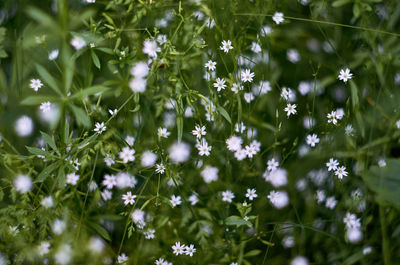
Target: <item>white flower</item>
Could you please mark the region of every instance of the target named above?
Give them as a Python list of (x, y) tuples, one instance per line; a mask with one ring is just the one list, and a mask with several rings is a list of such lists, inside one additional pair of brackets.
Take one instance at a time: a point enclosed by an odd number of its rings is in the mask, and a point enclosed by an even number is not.
[(267, 161), (267, 170), (270, 171), (274, 171), (279, 165), (279, 163), (273, 158)]
[(63, 221), (59, 219), (56, 219), (53, 224), (52, 229), (53, 233), (57, 234), (58, 235), (59, 235), (63, 232), (66, 227), (66, 223)]
[(132, 67), (131, 71), (131, 75), (135, 76), (137, 78), (146, 78), (149, 72), (149, 66), (144, 62), (138, 62)]
[(292, 114), (296, 114), (297, 112), (296, 108), (296, 104), (291, 104), (289, 102), (284, 110), (287, 112), (287, 117), (288, 117)]
[(131, 217), (132, 219), (135, 224), (139, 226), (137, 227), (142, 227), (142, 228), (146, 225), (145, 220), (145, 212), (139, 209), (136, 209), (132, 212)]
[(94, 131), (98, 133), (99, 134), (103, 134), (101, 133), (105, 131), (107, 127), (104, 124), (104, 122), (99, 123), (98, 121), (95, 125), (95, 127)]
[(345, 128), (345, 135), (349, 136), (353, 136), (354, 134), (354, 129), (351, 124), (348, 124)]
[(209, 60), (205, 65), (206, 68), (210, 71), (214, 71), (216, 68), (216, 62), (215, 62), (211, 60)]
[(41, 202), (41, 205), (46, 208), (49, 208), (54, 206), (53, 198), (50, 196), (46, 196), (48, 197), (43, 198)]
[(203, 138), (202, 140), (197, 142), (196, 147), (198, 149), (200, 157), (201, 156), (209, 156), (212, 148), (212, 146), (209, 146), (207, 141)]
[(112, 189), (116, 184), (116, 177), (113, 175), (106, 174), (104, 177), (103, 182), (102, 180), (102, 185), (106, 186), (107, 189)]
[(196, 125), (194, 130), (192, 130), (192, 134), (198, 138), (200, 138), (205, 135), (206, 135), (206, 128), (205, 126), (201, 126), (201, 127), (198, 125)]
[(141, 165), (144, 167), (150, 167), (154, 165), (157, 160), (157, 155), (150, 151), (146, 151), (142, 154), (141, 159)]
[(260, 53), (262, 51), (261, 47), (257, 42), (253, 41), (251, 46), (251, 50), (255, 53)]
[(293, 99), (294, 95), (293, 90), (290, 88), (283, 87), (281, 93), (281, 97), (288, 101), (292, 99)]
[(135, 203), (135, 198), (137, 197), (136, 195), (132, 195), (132, 194), (130, 191), (128, 192), (127, 193), (122, 195), (122, 199), (124, 200), (124, 204), (127, 205), (129, 204), (132, 205)]
[(58, 57), (59, 53), (59, 50), (57, 49), (54, 50), (49, 53), (48, 59), (51, 61), (54, 60)]
[(358, 219), (356, 215), (351, 213), (346, 213), (345, 218), (344, 216), (343, 221), (348, 229), (349, 228), (357, 229), (361, 227), (360, 219)]
[(232, 84), (231, 91), (235, 93), (236, 94), (237, 94), (239, 90), (243, 90), (243, 86), (237, 83), (233, 83), (235, 84)]
[(385, 167), (386, 166), (386, 162), (385, 159), (380, 159), (378, 162), (378, 166), (381, 167)]
[(269, 81), (260, 81), (258, 85), (254, 85), (252, 88), (252, 93), (256, 96), (261, 96), (266, 94), (270, 91), (272, 90), (271, 86)]
[(252, 82), (254, 75), (254, 73), (249, 70), (251, 69), (246, 69), (241, 71), (241, 81), (246, 82)]
[(346, 171), (346, 167), (344, 166), (340, 167), (338, 167), (335, 172), (334, 174), (341, 180), (342, 178), (343, 180), (343, 177), (348, 175), (348, 173)]
[(267, 197), (269, 197), (268, 198), (275, 208), (279, 209), (283, 208), (289, 204), (289, 199), (288, 194), (284, 191), (276, 191), (272, 190)]
[(148, 229), (148, 230), (144, 232), (145, 238), (148, 239), (154, 239), (155, 235), (154, 236), (155, 230), (153, 229)]
[(135, 141), (135, 138), (132, 136), (127, 135), (125, 138), (125, 142), (130, 146), (133, 146)]
[(92, 252), (97, 253), (98, 253), (102, 252), (105, 246), (105, 244), (103, 240), (96, 236), (95, 236), (90, 239), (89, 248)]
[(241, 123), (236, 123), (235, 126), (235, 131), (238, 133), (243, 133), (245, 131), (246, 127), (243, 122), (239, 122)]
[(118, 263), (123, 264), (121, 263), (126, 263), (128, 260), (128, 258), (125, 253), (122, 253), (118, 256), (117, 261)]
[(176, 163), (180, 163), (184, 162), (188, 160), (190, 156), (190, 147), (187, 143), (183, 142), (175, 142), (169, 149), (169, 156), (172, 162), (176, 164)]
[(112, 197), (112, 192), (109, 190), (106, 189), (102, 191), (101, 194), (102, 197), (104, 201), (110, 200)]
[(253, 93), (249, 92), (245, 92), (247, 93), (244, 93), (244, 98), (247, 103), (249, 103), (254, 100), (255, 97), (254, 97)]
[(72, 185), (76, 185), (79, 179), (79, 175), (78, 175), (75, 173), (71, 173), (67, 175), (66, 178), (66, 183)]
[(230, 40), (227, 41), (223, 40), (222, 42), (222, 46), (221, 44), (220, 49), (224, 51), (226, 53), (230, 52), (228, 51), (232, 49), (233, 49), (233, 45), (232, 47), (231, 42)]
[(193, 194), (189, 196), (188, 200), (190, 201), (191, 205), (195, 205), (197, 204), (199, 200), (198, 201), (198, 197), (196, 193), (193, 193)]
[(41, 102), (40, 108), (39, 106), (40, 110), (42, 110), (43, 113), (49, 112), (51, 109), (51, 102), (43, 102), (42, 104)]
[(337, 204), (338, 201), (334, 198), (336, 197), (330, 196), (332, 197), (329, 197), (326, 199), (325, 206), (330, 209), (334, 209)]
[(117, 114), (118, 110), (117, 109), (111, 110), (113, 109), (108, 109), (109, 112), (111, 116), (115, 116), (113, 115)]
[(62, 265), (66, 265), (70, 263), (72, 255), (71, 254), (72, 251), (70, 246), (67, 244), (65, 244), (58, 248), (58, 251), (54, 254), (54, 259), (56, 263)]
[(256, 194), (256, 190), (254, 189), (247, 189), (247, 192), (245, 196), (251, 200), (251, 201), (255, 198), (259, 196)]
[(181, 200), (181, 196), (178, 196), (172, 195), (170, 201), (170, 202), (172, 205), (172, 207), (176, 207), (177, 205), (181, 205), (182, 201)]
[(243, 142), (242, 138), (234, 135), (232, 136), (226, 140), (226, 142), (228, 150), (232, 151), (236, 151), (241, 149), (241, 146)]
[(361, 229), (349, 228), (351, 229), (347, 229), (346, 234), (346, 236), (350, 243), (356, 243), (360, 241), (363, 237), (363, 235)]
[(295, 64), (299, 62), (301, 58), (300, 54), (299, 53), (296, 49), (289, 49), (287, 52), (287, 58), (290, 62)]
[(337, 120), (340, 120), (341, 119), (340, 116), (338, 116), (336, 111), (332, 111), (331, 113), (327, 114), (328, 122), (329, 123), (331, 123), (335, 125), (337, 124)]
[(217, 167), (214, 167), (207, 165), (200, 173), (203, 179), (206, 183), (211, 183), (212, 181), (216, 181), (218, 178), (218, 171), (219, 171)]
[(290, 265), (308, 265), (309, 263), (307, 258), (302, 256), (299, 256), (295, 257), (295, 258), (291, 260)]
[[(41, 243), (38, 247), (38, 252), (40, 256), (43, 256), (49, 253), (50, 243), (46, 242), (41, 242)], [(1, 265), (1, 261), (0, 263)]]
[(165, 171), (165, 167), (162, 163), (160, 164), (156, 164), (156, 173), (163, 174)]
[(147, 83), (147, 80), (143, 78), (139, 77), (134, 77), (136, 78), (131, 79), (129, 83), (129, 85), (132, 91), (137, 93), (141, 93), (145, 92)]
[(272, 18), (275, 23), (278, 24), (282, 23), (284, 20), (284, 14), (280, 12), (275, 12)]
[(316, 144), (320, 142), (320, 140), (316, 134), (311, 134), (313, 135), (307, 135), (307, 139), (306, 140), (307, 144), (311, 146), (311, 147), (315, 147)]
[(123, 189), (129, 187), (129, 188), (133, 188), (136, 186), (137, 182), (136, 178), (128, 173), (126, 172), (119, 172), (116, 176), (116, 185), (119, 189)]
[(336, 167), (340, 164), (337, 162), (338, 161), (332, 158), (330, 158), (329, 162), (326, 163), (327, 168), (328, 166), (328, 171), (335, 170), (338, 168)]
[(222, 200), (226, 202), (231, 203), (233, 198), (235, 198), (235, 196), (233, 192), (229, 190), (225, 190), (227, 191), (223, 191), (222, 194)]
[(131, 162), (135, 160), (134, 153), (135, 155), (135, 150), (128, 147), (124, 147), (120, 153), (119, 154), (119, 158), (122, 159), (124, 164)]
[(85, 47), (86, 46), (86, 42), (80, 37), (76, 36), (70, 41), (72, 42), (70, 42), (72, 46), (73, 46), (75, 50), (79, 50)]
[(396, 126), (399, 130), (400, 128), (400, 120), (396, 121)]
[(281, 168), (278, 168), (271, 171), (268, 171), (268, 170), (264, 172), (263, 177), (266, 181), (271, 183), (274, 187), (279, 187), (283, 186), (287, 184), (287, 172), (286, 170)]
[(16, 190), (21, 194), (26, 193), (32, 189), (32, 182), (30, 177), (26, 175), (18, 175), (14, 180), (13, 182)]
[(186, 247), (183, 243), (182, 246), (180, 242), (176, 242), (175, 245), (172, 246), (173, 252), (176, 255), (184, 254), (185, 253), (185, 249)]
[(215, 83), (213, 85), (216, 89), (217, 87), (217, 92), (220, 92), (223, 88), (224, 90), (226, 86), (225, 82), (226, 82), (224, 78), (217, 78)]
[(185, 249), (185, 254), (191, 257), (193, 256), (193, 255), (196, 251), (196, 249), (195, 249), (193, 244), (190, 244), (190, 246), (186, 246)]
[(244, 149), (238, 149), (240, 150), (236, 150), (234, 154), (235, 158), (239, 161), (240, 161), (246, 158), (247, 156), (246, 150)]
[(153, 58), (157, 58), (157, 52), (160, 52), (161, 50), (158, 46), (156, 41), (152, 40), (145, 40), (143, 44), (143, 53), (147, 54), (148, 56)]
[(256, 153), (257, 155), (257, 152), (254, 145), (250, 144), (251, 145), (246, 145), (244, 149), (247, 157), (250, 158), (252, 158)]
[(170, 134), (171, 133), (167, 131), (167, 128), (163, 128), (159, 127), (157, 133), (158, 131), (158, 137), (168, 138), (168, 137)]
[(352, 74), (348, 68), (344, 69), (346, 70), (341, 69), (340, 72), (339, 77), (338, 75), (339, 80), (341, 80), (346, 83), (348, 80), (352, 79), (353, 74)]
[(324, 202), (326, 198), (326, 194), (324, 190), (317, 190), (316, 197), (318, 205), (319, 204), (323, 202), (323, 200)]
[(43, 86), (43, 84), (40, 79), (31, 79), (30, 82), (30, 86), (33, 90), (34, 88), (34, 91), (39, 91), (37, 90)]

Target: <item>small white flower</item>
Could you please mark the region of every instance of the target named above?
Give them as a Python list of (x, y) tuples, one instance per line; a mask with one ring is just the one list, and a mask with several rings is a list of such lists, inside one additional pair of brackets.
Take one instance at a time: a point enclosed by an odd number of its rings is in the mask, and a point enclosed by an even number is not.
[(41, 243), (38, 247), (38, 252), (40, 256), (43, 256), (49, 253), (50, 243), (46, 242), (41, 242)]
[(16, 190), (21, 194), (26, 193), (32, 189), (32, 182), (30, 177), (26, 175), (18, 175), (17, 178), (15, 178), (13, 182)]
[(147, 54), (148, 56), (153, 58), (157, 58), (157, 53), (161, 51), (161, 50), (158, 46), (156, 41), (152, 40), (145, 40), (143, 44), (143, 53)]
[(207, 141), (204, 138), (196, 144), (196, 148), (198, 149), (200, 157), (201, 156), (209, 156), (212, 148), (212, 146), (209, 146)]
[(198, 194), (194, 193), (193, 194), (189, 196), (188, 200), (189, 200), (192, 206), (197, 204), (199, 200), (197, 195)]
[(249, 103), (254, 100), (255, 97), (254, 96), (252, 92), (247, 92), (245, 93), (244, 94), (244, 98), (247, 103)]
[(135, 160), (134, 153), (135, 155), (135, 150), (128, 147), (124, 147), (120, 153), (119, 154), (119, 158), (122, 159), (124, 164), (131, 162)]
[(42, 112), (45, 113), (49, 112), (51, 109), (51, 102), (44, 102), (42, 103), (41, 103), (40, 107), (39, 107)]
[(280, 12), (275, 12), (272, 18), (275, 23), (278, 24), (282, 23), (284, 20), (284, 14)]
[(80, 37), (76, 36), (70, 41), (72, 42), (70, 42), (72, 46), (73, 46), (75, 50), (79, 50), (85, 47), (86, 46), (86, 42)]
[(124, 200), (124, 204), (127, 205), (129, 204), (132, 205), (135, 203), (135, 198), (137, 197), (136, 195), (132, 195), (132, 194), (130, 191), (128, 192), (127, 193), (122, 195), (122, 199)]
[(128, 260), (128, 258), (125, 253), (122, 253), (118, 256), (117, 261), (118, 263), (123, 264), (121, 263), (126, 263)]
[(272, 190), (267, 197), (269, 197), (268, 198), (275, 208), (279, 209), (283, 208), (289, 204), (289, 199), (288, 194), (284, 191), (276, 191)]
[(162, 127), (158, 128), (158, 137), (168, 138), (168, 137), (170, 134), (170, 132), (168, 132), (167, 128), (160, 128)]
[(296, 114), (297, 112), (296, 108), (296, 104), (291, 104), (289, 102), (284, 110), (285, 110), (287, 114), (287, 118), (288, 117), (292, 114)]
[(181, 200), (181, 196), (178, 196), (172, 195), (170, 201), (170, 202), (172, 205), (172, 207), (177, 207), (175, 206), (181, 205), (182, 201)]
[(105, 131), (107, 127), (104, 124), (104, 122), (99, 123), (98, 121), (95, 125), (95, 127), (94, 131), (98, 133), (99, 134), (103, 134), (101, 133)]
[(105, 156), (104, 161), (108, 167), (113, 166), (111, 165), (115, 164), (115, 162), (113, 158), (112, 158), (110, 154), (106, 154), (106, 158)]
[(190, 246), (186, 246), (185, 249), (185, 254), (191, 257), (193, 256), (193, 255), (196, 251), (196, 249), (195, 249), (193, 244), (190, 244)]
[(31, 79), (30, 82), (30, 86), (33, 90), (34, 88), (34, 91), (39, 91), (37, 90), (43, 86), (43, 84), (40, 79)]
[(41, 205), (46, 208), (49, 208), (54, 206), (53, 198), (50, 196), (43, 198), (41, 202)]
[(173, 252), (176, 256), (179, 255), (183, 254), (185, 253), (185, 249), (186, 247), (183, 243), (182, 246), (180, 242), (176, 242), (175, 245), (172, 246)]
[(75, 173), (71, 173), (67, 175), (66, 178), (66, 183), (72, 185), (76, 185), (80, 177)]
[(58, 57), (59, 53), (59, 50), (57, 49), (54, 50), (49, 53), (48, 59), (51, 61), (54, 60)]
[(251, 201), (255, 198), (259, 196), (256, 194), (256, 190), (254, 189), (247, 189), (247, 192), (245, 196), (251, 200)]
[(344, 166), (340, 166), (342, 167), (338, 167), (335, 172), (334, 174), (341, 180), (342, 178), (343, 180), (343, 177), (348, 175), (347, 170), (346, 172), (346, 167)]
[(216, 68), (216, 62), (215, 62), (211, 60), (209, 60), (205, 65), (206, 68), (210, 71), (214, 71)]
[(279, 163), (273, 158), (267, 161), (267, 170), (270, 171), (274, 171), (279, 165)]
[(345, 84), (348, 80), (352, 79), (353, 74), (352, 74), (348, 68), (344, 69), (346, 70), (341, 69), (340, 72), (339, 77), (338, 75), (339, 80), (342, 80)]
[(254, 75), (254, 73), (249, 70), (251, 69), (246, 69), (241, 71), (241, 81), (246, 82), (252, 82)]
[(228, 150), (232, 151), (236, 151), (241, 149), (242, 148), (241, 146), (243, 142), (242, 138), (234, 135), (232, 136), (226, 140), (226, 142)]
[(225, 81), (226, 82), (224, 78), (217, 78), (213, 85), (216, 89), (217, 87), (217, 92), (221, 92), (220, 91), (225, 89), (226, 87)]
[(261, 47), (257, 42), (253, 41), (251, 46), (251, 50), (255, 53), (260, 53), (262, 51)]
[(201, 127), (198, 125), (196, 125), (194, 130), (192, 130), (192, 134), (198, 138), (199, 140), (202, 136), (206, 135), (206, 128), (205, 126), (201, 126)]
[(316, 144), (320, 142), (320, 140), (316, 134), (311, 134), (313, 135), (307, 135), (307, 139), (306, 140), (307, 144), (311, 146), (311, 147), (315, 147)]
[(156, 164), (156, 173), (163, 174), (165, 171), (165, 167), (162, 163), (160, 164)]
[(233, 198), (235, 198), (235, 196), (233, 192), (229, 190), (225, 190), (227, 191), (223, 191), (222, 194), (222, 200), (226, 202), (231, 203)]
[(327, 168), (328, 166), (328, 171), (335, 170), (338, 168), (336, 167), (340, 164), (337, 162), (338, 161), (332, 158), (330, 158), (329, 162), (326, 163)]
[(154, 165), (157, 160), (157, 155), (154, 153), (148, 150), (144, 152), (143, 153), (141, 157), (141, 165), (144, 167), (152, 167)]
[(204, 168), (200, 173), (203, 179), (206, 183), (211, 183), (212, 181), (216, 181), (218, 178), (218, 171), (219, 171), (217, 167), (213, 167), (208, 165), (204, 167)]
[(233, 49), (233, 45), (232, 47), (231, 42), (230, 40), (227, 41), (223, 40), (222, 42), (222, 46), (221, 44), (220, 49), (224, 51), (226, 53), (230, 52), (228, 51), (232, 49)]
[(190, 155), (190, 147), (187, 143), (181, 142), (175, 142), (169, 149), (169, 156), (172, 162), (176, 164), (176, 163), (180, 163), (185, 162), (189, 159)]

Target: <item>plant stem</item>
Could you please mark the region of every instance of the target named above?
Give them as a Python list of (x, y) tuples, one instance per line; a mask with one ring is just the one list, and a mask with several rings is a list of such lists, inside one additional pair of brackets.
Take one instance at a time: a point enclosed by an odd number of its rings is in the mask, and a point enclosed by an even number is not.
[(390, 254), (389, 239), (387, 233), (387, 228), (386, 224), (384, 208), (381, 206), (379, 206), (379, 213), (381, 226), (382, 234), (382, 253), (383, 257), (384, 265), (390, 265), (391, 263), (390, 258)]

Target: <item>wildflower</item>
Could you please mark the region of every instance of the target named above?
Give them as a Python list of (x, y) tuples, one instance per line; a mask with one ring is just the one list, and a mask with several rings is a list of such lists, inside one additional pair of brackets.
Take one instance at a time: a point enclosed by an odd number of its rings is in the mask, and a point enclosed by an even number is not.
[(72, 185), (76, 185), (78, 180), (79, 180), (79, 175), (78, 175), (75, 173), (71, 173), (67, 175), (66, 178), (66, 183)]
[(128, 255), (127, 257), (125, 253), (121, 253), (118, 257), (117, 259), (117, 263), (121, 263), (119, 264), (126, 263), (128, 260)]
[(40, 79), (31, 79), (30, 82), (30, 87), (35, 91), (39, 91), (37, 90), (43, 86), (43, 84)]
[(178, 196), (172, 195), (170, 201), (170, 202), (172, 205), (172, 207), (176, 207), (177, 205), (181, 205), (182, 201), (181, 200), (181, 196)]
[(239, 90), (243, 90), (243, 86), (239, 84), (235, 83), (233, 85), (232, 83), (231, 91), (235, 93), (236, 94), (237, 94)]
[(249, 92), (245, 93), (244, 94), (244, 98), (247, 103), (249, 103), (254, 100), (255, 97), (254, 97), (253, 93)]
[(287, 172), (286, 170), (281, 168), (278, 168), (272, 171), (268, 171), (268, 170), (264, 172), (263, 177), (266, 180), (264, 181), (270, 182), (272, 186), (276, 187), (280, 187), (286, 185), (287, 183)]
[(26, 175), (18, 175), (17, 178), (15, 178), (13, 182), (16, 190), (21, 194), (26, 193), (32, 189), (32, 182), (30, 177)]
[(259, 84), (252, 87), (252, 93), (257, 96), (261, 96), (266, 94), (270, 91), (272, 90), (271, 86), (269, 81), (260, 81)]
[(360, 241), (363, 237), (363, 235), (361, 229), (349, 228), (351, 229), (347, 229), (346, 234), (346, 236), (349, 242), (352, 243), (356, 243)]
[(241, 149), (237, 150), (234, 154), (235, 158), (239, 161), (240, 161), (246, 158), (247, 156), (246, 150), (244, 149)]
[(131, 136), (129, 136), (129, 135), (125, 137), (125, 141), (129, 146), (133, 146), (135, 141), (135, 138)]
[(115, 164), (115, 162), (111, 156), (110, 154), (106, 154), (106, 158), (105, 156), (104, 161), (108, 167), (113, 166), (111, 165)]
[(400, 120), (397, 120), (396, 122), (396, 126), (399, 130), (400, 128)]
[(189, 244), (191, 245), (185, 247), (185, 254), (191, 257), (193, 256), (193, 255), (196, 251), (196, 249), (195, 249), (193, 244)]
[(352, 74), (348, 68), (344, 69), (346, 70), (341, 69), (340, 72), (339, 77), (338, 75), (339, 80), (342, 80), (345, 84), (348, 80), (352, 79), (353, 74)]
[(201, 156), (209, 156), (212, 148), (212, 146), (209, 146), (207, 141), (204, 138), (196, 144), (196, 148), (198, 149), (200, 157)]
[(129, 83), (129, 86), (133, 92), (137, 93), (141, 93), (145, 92), (147, 83), (147, 80), (143, 78), (140, 78), (136, 77), (132, 79), (131, 79)]
[(247, 189), (247, 192), (245, 196), (251, 200), (251, 201), (255, 198), (259, 196), (256, 194), (256, 190), (254, 189)]
[(153, 59), (157, 58), (157, 52), (160, 52), (161, 50), (158, 46), (156, 41), (152, 40), (145, 40), (143, 44), (143, 53), (147, 54), (150, 57), (155, 58)]
[(152, 167), (155, 163), (157, 160), (157, 155), (150, 151), (144, 151), (141, 157), (141, 165), (144, 167)]
[(43, 256), (49, 253), (50, 243), (46, 242), (41, 242), (41, 243), (38, 247), (38, 252), (40, 256)]
[(275, 12), (272, 18), (275, 23), (278, 24), (282, 23), (284, 20), (284, 14), (280, 12)]
[(192, 134), (198, 138), (200, 138), (205, 135), (206, 135), (206, 128), (205, 126), (201, 126), (201, 127), (198, 125), (196, 125), (194, 130), (192, 130)]
[(269, 197), (268, 198), (275, 208), (279, 209), (283, 208), (288, 205), (289, 201), (289, 199), (288, 194), (284, 191), (276, 191), (272, 190), (267, 197)]
[(147, 63), (143, 62), (138, 62), (132, 67), (131, 72), (130, 70), (131, 75), (135, 76), (135, 78), (146, 78), (149, 72), (149, 67)]
[(45, 102), (41, 103), (41, 104), (39, 108), (43, 111), (41, 112), (45, 113), (49, 112), (51, 109), (51, 103), (49, 102)]
[(50, 196), (46, 196), (48, 197), (43, 198), (41, 202), (41, 205), (46, 208), (49, 208), (54, 206), (53, 198)]
[(94, 131), (98, 133), (99, 134), (103, 134), (101, 133), (105, 131), (107, 127), (104, 124), (104, 122), (99, 123), (98, 121), (95, 125), (95, 127)]
[(251, 50), (255, 53), (260, 53), (262, 51), (261, 47), (257, 42), (253, 41), (251, 45)]
[(175, 245), (172, 246), (173, 252), (173, 254), (177, 255), (175, 256), (182, 254), (186, 253), (185, 252), (185, 249), (186, 247), (183, 243), (182, 246), (180, 242), (176, 242)]
[(126, 205), (131, 204), (132, 206), (135, 202), (135, 198), (137, 197), (136, 195), (132, 195), (132, 194), (130, 191), (128, 192), (127, 193), (122, 195), (122, 199), (124, 200), (124, 204)]
[(344, 222), (347, 228), (354, 228), (356, 229), (361, 227), (360, 219), (358, 219), (356, 215), (351, 213), (346, 213), (345, 217), (343, 218), (343, 222)]
[(213, 85), (216, 89), (217, 87), (217, 92), (220, 92), (223, 88), (224, 90), (226, 86), (225, 82), (226, 82), (224, 78), (217, 78), (215, 83)]
[(326, 163), (327, 168), (328, 166), (328, 171), (335, 170), (337, 170), (337, 166), (340, 164), (337, 162), (338, 161), (332, 158), (330, 158), (329, 162)]
[(226, 202), (231, 203), (233, 198), (235, 198), (235, 196), (233, 192), (229, 190), (225, 190), (227, 191), (223, 191), (222, 194), (222, 200)]
[(168, 132), (167, 128), (160, 128), (162, 127), (158, 128), (158, 137), (168, 138), (168, 137), (170, 134), (170, 132)]
[(92, 252), (97, 253), (98, 253), (102, 252), (105, 246), (103, 240), (96, 236), (91, 238), (89, 244), (89, 248)]
[(325, 206), (330, 209), (334, 209), (337, 204), (338, 201), (332, 196), (333, 197), (329, 197), (326, 199)]
[(308, 265), (309, 263), (307, 258), (302, 256), (299, 256), (295, 257), (295, 258), (291, 260), (290, 265)]
[(294, 93), (293, 93), (292, 89), (284, 87), (283, 86), (281, 93), (281, 97), (288, 101), (294, 97)]
[(311, 147), (315, 147), (316, 144), (319, 143), (320, 140), (316, 134), (311, 134), (313, 135), (307, 135), (307, 139), (306, 140), (307, 144), (311, 146)]
[(348, 124), (345, 128), (345, 135), (349, 136), (353, 136), (354, 134), (354, 129), (351, 124)]
[(156, 164), (156, 173), (163, 174), (165, 171), (165, 167), (161, 162), (160, 164)]
[(267, 170), (270, 171), (274, 171), (279, 165), (279, 163), (273, 158), (267, 161)]
[(378, 162), (378, 166), (381, 167), (385, 167), (386, 166), (386, 162), (385, 159), (380, 159)]
[(226, 142), (228, 150), (232, 151), (236, 151), (241, 149), (241, 146), (243, 142), (242, 138), (234, 135), (232, 136), (226, 140)]
[(323, 202), (323, 200), (324, 202), (326, 198), (326, 194), (324, 190), (317, 190), (316, 195), (317, 203), (319, 204)]
[(59, 235), (64, 231), (66, 227), (66, 223), (63, 221), (59, 219), (56, 219), (53, 224), (52, 226), (52, 230), (55, 234)]
[(54, 258), (54, 259), (57, 264), (64, 265), (69, 264), (71, 260), (72, 255), (71, 254), (72, 251), (70, 246), (67, 244), (63, 244), (65, 245), (60, 246), (57, 252), (55, 253)]
[(233, 45), (232, 47), (231, 42), (230, 40), (227, 41), (223, 40), (222, 42), (222, 46), (221, 44), (220, 49), (224, 51), (226, 53), (230, 52), (228, 51), (232, 49), (233, 49)]
[(328, 122), (329, 123), (331, 123), (335, 125), (337, 124), (338, 117), (336, 111), (332, 111), (331, 113), (327, 114)]
[(346, 167), (344, 166), (340, 166), (342, 167), (338, 167), (335, 172), (334, 174), (341, 180), (342, 178), (343, 180), (343, 177), (348, 175), (347, 171), (346, 173)]
[(54, 50), (49, 53), (48, 59), (51, 61), (55, 60), (58, 56), (59, 54), (59, 50), (57, 49)]
[(246, 127), (243, 122), (239, 122), (241, 123), (236, 123), (235, 126), (235, 131), (238, 133), (243, 133), (245, 131)]
[(246, 155), (248, 158), (252, 158), (256, 153), (257, 155), (257, 152), (254, 146), (250, 144), (251, 145), (246, 145), (244, 150), (245, 150)]
[(123, 160), (123, 163), (126, 164), (127, 162), (131, 162), (135, 160), (134, 153), (135, 155), (135, 150), (128, 147), (124, 147), (120, 153), (119, 154), (119, 158)]
[(197, 204), (199, 200), (198, 201), (198, 197), (196, 193), (193, 193), (193, 194), (189, 196), (188, 200), (189, 200), (192, 206)]
[(153, 229), (148, 229), (145, 233), (144, 231), (145, 238), (148, 239), (154, 239), (155, 235), (154, 237), (155, 230)]
[(211, 60), (209, 60), (205, 65), (206, 68), (210, 71), (214, 71), (216, 68), (216, 62), (215, 62)]
[(218, 168), (207, 165), (200, 173), (203, 179), (206, 183), (211, 183), (212, 181), (216, 181), (218, 178)]
[(241, 73), (241, 81), (246, 82), (251, 82), (253, 81), (254, 73), (249, 70), (251, 69), (245, 69), (247, 70), (242, 70)]
[(117, 114), (118, 110), (117, 109), (111, 110), (113, 109), (110, 109), (108, 110), (111, 116), (113, 116)]
[(70, 44), (74, 47), (75, 50), (79, 50), (85, 47), (86, 46), (86, 42), (80, 37), (76, 36), (71, 40)]
[(136, 186), (137, 182), (136, 178), (128, 173), (126, 172), (119, 172), (116, 176), (116, 185), (119, 189), (123, 189), (129, 187), (129, 188), (133, 188)]
[(296, 108), (296, 104), (291, 104), (289, 102), (284, 110), (287, 112), (287, 116), (288, 118), (291, 114), (295, 114), (297, 113)]
[(169, 156), (172, 162), (176, 164), (176, 163), (180, 163), (184, 162), (188, 160), (190, 156), (190, 147), (187, 143), (181, 142), (175, 142), (169, 149)]
[(102, 191), (101, 194), (102, 197), (104, 201), (110, 200), (112, 197), (112, 192), (109, 190), (106, 189)]
[(296, 49), (289, 49), (287, 52), (287, 58), (291, 63), (295, 64), (299, 62), (301, 58), (300, 54), (299, 53)]
[(145, 212), (139, 209), (136, 209), (132, 212), (131, 217), (133, 221), (137, 226), (142, 228), (146, 225), (145, 220)]

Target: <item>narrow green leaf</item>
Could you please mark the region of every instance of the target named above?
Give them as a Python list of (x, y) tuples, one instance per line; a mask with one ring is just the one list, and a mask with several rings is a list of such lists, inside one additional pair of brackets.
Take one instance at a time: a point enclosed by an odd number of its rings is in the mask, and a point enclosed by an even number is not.
[(245, 254), (244, 253), (244, 257), (250, 257), (259, 255), (262, 251), (258, 249), (253, 249), (255, 250), (252, 250), (248, 252)]
[(111, 88), (104, 86), (100, 85), (96, 85), (84, 89), (80, 91), (69, 97), (69, 99), (82, 99), (86, 97), (87, 96), (95, 94), (104, 92), (110, 89)]
[(228, 225), (236, 225), (238, 227), (244, 225), (248, 225), (246, 226), (250, 227), (253, 225), (250, 222), (246, 221), (240, 217), (238, 216), (229, 216), (229, 217), (225, 219), (225, 224)]
[(50, 153), (39, 148), (33, 147), (25, 146), (29, 152), (35, 155), (46, 156), (50, 155)]
[(40, 132), (44, 140), (47, 144), (48, 145), (60, 156), (61, 155), (54, 141), (53, 141), (52, 137), (47, 134), (43, 132)]
[(68, 104), (68, 105), (71, 109), (77, 121), (78, 125), (81, 125), (85, 127), (90, 127), (91, 124), (90, 119), (86, 113), (85, 111), (78, 107), (72, 104)]
[(41, 96), (30, 96), (24, 99), (19, 103), (22, 105), (37, 105), (42, 103), (43, 102), (49, 101), (53, 103), (59, 101), (59, 98), (57, 98), (50, 96), (45, 95)]
[(183, 131), (183, 118), (182, 116), (178, 116), (177, 119), (177, 131), (178, 141), (179, 143), (182, 139)]
[(96, 231), (100, 236), (109, 241), (111, 241), (111, 239), (109, 235), (109, 234), (105, 228), (104, 228), (99, 224), (92, 222), (90, 222), (89, 225), (92, 229)]
[(220, 114), (231, 124), (232, 124), (231, 119), (228, 113), (222, 106), (218, 106), (217, 109)]
[(42, 171), (37, 177), (34, 182), (36, 183), (41, 182), (42, 182), (55, 170), (59, 167), (59, 163), (53, 163), (51, 164), (42, 170)]
[(46, 69), (42, 66), (38, 64), (36, 64), (36, 68), (38, 73), (45, 83), (47, 83), (55, 92), (61, 96), (63, 96), (56, 81)]
[(94, 51), (92, 50), (90, 51), (92, 59), (92, 60), (95, 66), (99, 69), (101, 68), (100, 61), (98, 57)]

